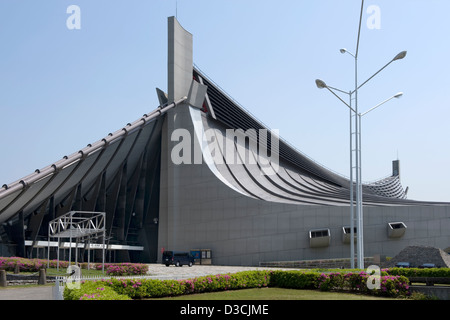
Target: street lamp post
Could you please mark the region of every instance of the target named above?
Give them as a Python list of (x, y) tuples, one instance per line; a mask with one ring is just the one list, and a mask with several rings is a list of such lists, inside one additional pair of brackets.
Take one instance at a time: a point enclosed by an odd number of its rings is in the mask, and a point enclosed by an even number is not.
[[(360, 114), (357, 109), (357, 103), (354, 108), (352, 105), (352, 97), (354, 93), (356, 101), (356, 91), (360, 88), (394, 61), (402, 59), (406, 56), (406, 51), (402, 51), (367, 80), (358, 86), (356, 81), (355, 90), (347, 92), (327, 85), (323, 80), (317, 79), (315, 84), (320, 90), (325, 88), (329, 91), (349, 108), (350, 112), (350, 229), (351, 237), (350, 246), (351, 254), (350, 258), (351, 264), (351, 268), (354, 268), (354, 221), (353, 180), (353, 169), (356, 169), (356, 205), (357, 255), (358, 269), (364, 269), (364, 254), (363, 231), (363, 211), (362, 190), (361, 167), (361, 117), (379, 107), (394, 98), (399, 98), (404, 94), (400, 92), (387, 99), (368, 110)], [(335, 91), (338, 91), (349, 95), (349, 103), (345, 102)], [(355, 137), (355, 156), (356, 168), (353, 167), (353, 134)], [(354, 117), (355, 123), (355, 132), (353, 132), (352, 125), (352, 117)], [(342, 53), (349, 52), (354, 58), (355, 56), (345, 49), (341, 49)]]
[[(407, 51), (403, 51), (399, 53), (385, 65), (360, 85), (358, 85), (358, 58), (359, 36), (359, 32), (356, 55), (344, 48), (340, 49), (341, 54), (347, 53), (353, 57), (355, 61), (355, 89), (350, 93), (350, 97), (355, 93), (355, 110), (354, 108), (355, 116), (355, 157), (356, 159), (355, 163), (356, 185), (356, 207), (357, 233), (357, 252), (358, 268), (363, 269), (364, 265), (363, 224), (363, 207), (362, 178), (361, 140), (361, 118), (358, 112), (358, 90), (393, 62), (402, 59), (406, 57)], [(353, 173), (352, 154), (352, 144), (350, 147), (351, 157), (350, 155), (351, 161), (351, 173)], [(379, 105), (364, 113), (364, 114), (379, 106)], [(352, 201), (351, 202), (351, 210), (353, 210)], [(352, 130), (349, 134), (352, 135)], [(352, 260), (352, 267), (353, 265), (353, 258)], [(353, 214), (351, 214), (352, 218)]]
[[(353, 91), (347, 92), (326, 85), (324, 81), (318, 79), (316, 82), (317, 87), (321, 89), (326, 88), (350, 109), (350, 192), (351, 246), (351, 255), (350, 257), (352, 269), (354, 266), (354, 249), (353, 245), (354, 237), (354, 225), (353, 180), (353, 169), (355, 169), (356, 179), (356, 194), (357, 248), (357, 256), (358, 268), (364, 269), (364, 254), (363, 231), (363, 206), (361, 170), (361, 117), (371, 111), (393, 98), (399, 98), (402, 94), (397, 94), (367, 111), (362, 114), (358, 113), (358, 90), (379, 73), (394, 61), (401, 60), (406, 56), (407, 52), (403, 51), (398, 54), (390, 61), (360, 85), (358, 85), (358, 58), (359, 46), (364, 5), (364, 0), (362, 0), (361, 7), (357, 39), (355, 55), (344, 48), (339, 50), (343, 54), (348, 53), (354, 58), (355, 88)], [(350, 104), (348, 104), (333, 91), (339, 91), (348, 94), (350, 98)], [(355, 167), (353, 167), (353, 134), (355, 139)], [(354, 117), (355, 125), (355, 130), (353, 133), (352, 124), (352, 116)], [(355, 105), (352, 107), (352, 97), (354, 94)]]

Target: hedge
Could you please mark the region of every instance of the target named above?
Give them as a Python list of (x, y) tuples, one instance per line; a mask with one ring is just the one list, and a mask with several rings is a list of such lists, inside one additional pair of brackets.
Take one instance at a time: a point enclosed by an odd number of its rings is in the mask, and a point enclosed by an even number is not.
[(192, 279), (182, 280), (166, 280), (144, 279), (120, 279), (116, 278), (105, 280), (91, 281), (81, 282), (81, 289), (69, 289), (67, 286), (64, 291), (64, 299), (77, 300), (85, 294), (90, 294), (89, 288), (108, 287), (114, 290), (117, 294), (127, 296), (134, 299), (155, 298), (174, 296), (199, 293), (250, 288), (268, 287), (270, 279), (270, 271), (246, 271), (233, 274), (221, 274), (210, 276), (205, 276)]
[[(107, 275), (113, 276), (136, 275), (145, 275), (148, 271), (148, 265), (146, 264), (132, 263), (121, 263), (113, 264), (107, 263), (109, 264), (105, 264), (105, 270)], [(97, 270), (101, 270), (102, 269), (102, 265), (97, 263), (97, 267), (96, 265)]]
[[(19, 271), (26, 272), (36, 272), (43, 268), (47, 268), (48, 261), (45, 259), (31, 259), (16, 257), (0, 257), (0, 268), (3, 268), (8, 271), (14, 271), (16, 265), (19, 265)], [(148, 271), (148, 264), (130, 263), (104, 263), (106, 274), (113, 276), (138, 275), (145, 275)], [(100, 263), (91, 263), (89, 267), (94, 269), (101, 270), (103, 265)], [(49, 260), (49, 268), (56, 268), (58, 264), (58, 260)], [(69, 265), (69, 261), (59, 261), (59, 266), (66, 269)], [(80, 266), (83, 270), (88, 268), (88, 263), (79, 263)]]
[(275, 271), (271, 273), (270, 285), (276, 287), (296, 289), (316, 289), (316, 284), (317, 278), (320, 273), (314, 272), (292, 271)]
[[(19, 267), (19, 271), (28, 272), (35, 272), (39, 271), (39, 269), (43, 268), (47, 268), (48, 261), (45, 259), (30, 259), (18, 257), (0, 257), (0, 268), (3, 268), (8, 271), (14, 271), (16, 265), (20, 266)], [(57, 268), (57, 260), (50, 260), (49, 266), (52, 268)], [(69, 264), (65, 261), (60, 261), (60, 267), (67, 268)]]
[[(408, 277), (400, 276), (383, 275), (379, 277), (379, 288), (375, 289), (369, 289), (368, 282), (370, 275), (363, 271), (358, 273), (350, 273), (344, 274), (334, 273), (326, 274), (322, 273), (317, 280), (317, 288), (323, 291), (328, 291), (332, 290), (337, 291), (347, 291), (365, 294), (390, 297), (405, 297), (410, 295)], [(375, 285), (375, 279), (373, 278), (371, 283)]]
[(69, 290), (65, 289), (63, 295), (65, 300), (131, 300), (130, 296), (119, 294), (112, 288), (103, 284), (102, 282), (87, 281), (81, 283), (80, 289)]
[[(380, 288), (371, 290), (366, 286), (369, 276), (366, 272), (352, 273), (325, 273), (294, 271), (266, 271), (248, 271), (231, 274), (220, 274), (212, 276), (207, 276), (184, 280), (127, 279), (115, 279), (85, 282), (81, 284), (81, 289), (70, 289), (66, 287), (64, 293), (65, 299), (78, 299), (90, 294), (99, 293), (97, 288), (104, 288), (109, 287), (121, 297), (125, 296), (134, 299), (156, 298), (228, 290), (236, 290), (250, 288), (273, 287), (300, 289), (312, 289), (324, 291), (334, 291), (351, 292), (390, 297), (406, 297), (410, 295), (408, 278), (402, 276), (384, 275), (380, 277)], [(95, 288), (94, 292), (90, 292), (88, 288)]]
[(414, 277), (446, 277), (450, 278), (450, 268), (423, 268), (425, 269), (417, 268), (392, 268), (388, 269), (382, 269), (383, 272), (384, 270), (387, 274), (392, 275), (399, 275), (404, 276), (409, 278)]

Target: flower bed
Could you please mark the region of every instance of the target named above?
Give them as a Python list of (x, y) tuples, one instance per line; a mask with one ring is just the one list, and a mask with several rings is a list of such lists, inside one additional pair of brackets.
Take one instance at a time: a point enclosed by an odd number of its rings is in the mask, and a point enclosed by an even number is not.
[[(19, 271), (26, 272), (36, 272), (42, 268), (47, 268), (47, 260), (43, 259), (29, 259), (18, 257), (0, 257), (0, 268), (4, 268), (7, 271), (14, 271), (17, 264), (18, 268), (19, 266)], [(55, 260), (50, 260), (50, 266), (51, 268), (55, 267), (56, 269), (57, 261)], [(60, 262), (60, 266), (64, 267), (68, 267), (68, 262)]]
[(409, 296), (409, 282), (408, 278), (401, 276), (381, 275), (378, 280), (378, 288), (369, 288), (368, 282), (370, 275), (363, 271), (358, 273), (350, 273), (344, 274), (334, 273), (326, 274), (322, 273), (317, 280), (317, 288), (323, 291), (345, 291), (356, 292), (364, 294), (392, 297), (404, 297)]
[[(122, 263), (118, 264), (109, 264), (105, 265), (106, 274), (113, 276), (136, 275), (143, 275), (147, 273), (148, 269), (148, 265), (144, 264), (128, 263)], [(101, 269), (101, 263), (97, 268), (97, 269)]]
[[(64, 298), (82, 298), (84, 294), (95, 299), (94, 293), (99, 293), (97, 288), (104, 288), (109, 287), (121, 297), (125, 296), (133, 299), (154, 298), (228, 290), (236, 290), (250, 288), (273, 287), (304, 289), (315, 289), (325, 291), (338, 291), (394, 297), (406, 297), (410, 295), (408, 279), (403, 276), (384, 275), (380, 277), (380, 289), (369, 289), (367, 285), (369, 276), (366, 272), (354, 273), (325, 273), (294, 271), (248, 271), (232, 274), (222, 274), (211, 276), (200, 277), (192, 279), (182, 280), (127, 279), (116, 279), (104, 280), (82, 284), (80, 289), (65, 289)], [(94, 290), (90, 293), (89, 288)]]
[(86, 281), (81, 283), (80, 289), (76, 290), (64, 290), (64, 300), (132, 300), (129, 296), (117, 293), (114, 289), (108, 286), (104, 285), (104, 283), (100, 281)]
[[(16, 257), (0, 257), (0, 268), (4, 269), (7, 271), (14, 271), (17, 264), (19, 267), (19, 271), (24, 272), (36, 272), (43, 268), (47, 268), (48, 261), (45, 259), (31, 259)], [(143, 275), (147, 273), (148, 269), (148, 265), (144, 264), (130, 263), (105, 263), (105, 270), (108, 275), (114, 276), (137, 275)], [(99, 270), (103, 269), (101, 263), (91, 263), (89, 267)], [(56, 268), (58, 264), (58, 260), (49, 260), (49, 268)], [(69, 265), (69, 261), (59, 261), (59, 266), (66, 269)], [(87, 269), (89, 264), (85, 263), (80, 263), (80, 267), (83, 269)]]
[[(247, 288), (259, 288), (268, 286), (270, 279), (270, 271), (249, 271), (230, 274), (207, 276), (184, 280), (166, 280), (144, 279), (125, 279), (115, 278), (107, 280), (89, 281), (81, 284), (81, 289), (70, 289), (66, 287), (64, 291), (64, 299), (78, 299), (84, 294), (90, 295), (89, 288), (106, 287), (112, 288), (117, 294), (127, 296), (134, 299), (153, 298), (210, 292), (228, 290), (235, 290)], [(91, 284), (96, 282), (96, 286)], [(71, 292), (76, 290), (76, 294)]]
[(323, 291), (333, 291), (352, 292), (373, 295), (392, 297), (401, 297), (409, 295), (409, 282), (407, 278), (403, 276), (382, 275), (379, 279), (380, 283), (379, 289), (369, 289), (367, 283), (369, 276), (366, 272), (352, 273), (353, 272), (343, 273), (336, 272), (326, 273), (291, 271), (287, 272), (281, 271), (275, 271), (272, 275), (271, 285), (278, 287), (300, 289), (317, 289)]

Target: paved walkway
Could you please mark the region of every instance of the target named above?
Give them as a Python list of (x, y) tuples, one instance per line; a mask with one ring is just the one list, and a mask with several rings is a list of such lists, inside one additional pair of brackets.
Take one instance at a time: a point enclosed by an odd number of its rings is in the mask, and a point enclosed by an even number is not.
[(5, 288), (0, 288), (0, 300), (53, 300), (52, 291), (53, 286), (24, 287), (19, 287), (12, 286)]
[[(209, 275), (232, 273), (249, 270), (258, 270), (275, 269), (282, 270), (279, 268), (247, 267), (221, 266), (195, 265), (191, 267), (186, 266), (180, 267), (171, 266), (167, 267), (161, 264), (150, 264), (148, 273), (149, 275), (159, 279), (185, 279)], [(0, 288), (0, 300), (52, 300), (53, 298), (52, 292), (53, 286), (19, 287), (10, 286), (6, 288)]]
[(190, 278), (203, 276), (208, 275), (224, 274), (229, 273), (234, 273), (242, 271), (253, 270), (263, 270), (272, 269), (283, 270), (280, 268), (249, 267), (237, 266), (219, 266), (199, 265), (195, 265), (191, 267), (186, 266), (180, 267), (171, 266), (167, 267), (162, 264), (150, 264), (148, 274), (163, 279), (173, 279)]

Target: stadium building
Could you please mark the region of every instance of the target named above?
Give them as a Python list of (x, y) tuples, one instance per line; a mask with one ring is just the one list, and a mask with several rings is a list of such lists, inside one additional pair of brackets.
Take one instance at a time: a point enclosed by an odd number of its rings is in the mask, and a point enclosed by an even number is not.
[[(182, 28), (173, 16), (168, 21), (168, 92), (157, 89), (160, 106), (135, 121), (78, 151), (21, 179), (0, 188), (0, 220), (1, 254), (28, 257), (57, 257), (57, 246), (64, 255), (72, 241), (67, 238), (57, 242), (51, 239), (53, 229), (51, 223), (71, 213), (104, 213), (101, 228), (105, 232), (92, 238), (86, 237), (78, 244), (81, 259), (85, 259), (89, 248), (98, 259), (100, 248), (106, 248), (106, 261), (160, 262), (162, 249), (186, 251), (206, 248), (212, 250), (212, 264), (229, 265), (257, 265), (261, 262), (346, 258), (350, 256), (350, 181), (315, 162), (279, 137), (226, 94), (193, 64), (193, 39), (191, 34)], [(365, 256), (384, 255), (393, 256), (407, 246), (426, 245), (443, 249), (450, 246), (450, 204), (408, 200), (401, 184), (399, 162), (394, 160), (392, 176), (363, 186)], [(67, 231), (80, 225), (61, 224)]]

